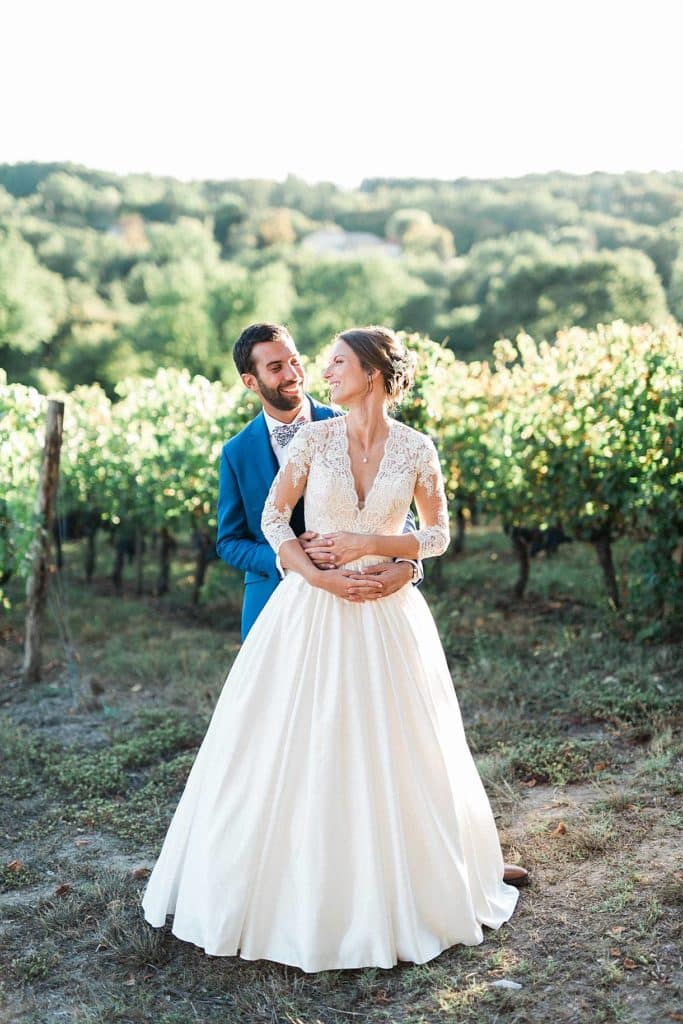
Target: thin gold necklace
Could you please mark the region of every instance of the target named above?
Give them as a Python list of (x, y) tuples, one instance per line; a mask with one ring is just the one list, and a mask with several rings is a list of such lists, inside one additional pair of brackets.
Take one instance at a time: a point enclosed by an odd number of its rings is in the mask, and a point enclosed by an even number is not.
[[(359, 439), (354, 439), (358, 446), (360, 450), (362, 463), (367, 464), (369, 460), (369, 456), (363, 453), (363, 448), (361, 443)], [(378, 443), (377, 440), (374, 440), (369, 447), (368, 452), (372, 450)], [(385, 444), (388, 437), (388, 431), (387, 434), (387, 438), (385, 438), (383, 443)]]

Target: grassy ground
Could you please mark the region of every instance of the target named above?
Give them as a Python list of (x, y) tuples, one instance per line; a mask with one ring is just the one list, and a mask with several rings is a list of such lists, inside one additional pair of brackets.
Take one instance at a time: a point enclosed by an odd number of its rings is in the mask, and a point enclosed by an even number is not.
[[(683, 1019), (675, 983), (681, 979), (680, 936), (683, 872), (676, 856), (683, 821), (676, 694), (681, 691), (681, 645), (638, 645), (628, 619), (615, 617), (602, 600), (597, 572), (583, 547), (564, 548), (555, 560), (534, 562), (529, 596), (515, 607), (506, 597), (516, 572), (504, 537), (474, 530), (466, 554), (445, 564), (442, 582), (425, 584), (451, 664), (471, 743), (496, 813), (506, 858), (529, 866), (533, 876), (511, 921), (477, 948), (452, 947), (427, 965), (311, 974), (267, 962), (211, 957), (142, 921), (139, 898), (227, 670), (238, 648), (239, 585), (224, 566), (212, 567), (204, 602), (194, 613), (189, 609), (189, 562), (177, 564), (172, 595), (116, 598), (104, 579), (87, 588), (80, 580), (77, 548), (69, 549), (63, 585), (54, 589), (44, 682), (28, 691), (18, 683), (22, 623), (19, 608), (0, 622), (0, 745), (3, 776), (0, 815), (0, 1021), (97, 1024), (218, 1022), (476, 1024), (543, 1022), (663, 1022)], [(64, 630), (73, 638), (74, 656), (65, 656)]]

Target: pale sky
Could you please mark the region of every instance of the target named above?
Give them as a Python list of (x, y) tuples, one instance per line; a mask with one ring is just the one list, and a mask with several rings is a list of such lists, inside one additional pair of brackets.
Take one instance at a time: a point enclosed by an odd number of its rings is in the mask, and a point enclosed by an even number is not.
[(290, 172), (311, 181), (328, 180), (352, 187), (368, 176), (497, 177), (559, 169), (573, 172), (683, 169), (682, 0), (506, 0), (442, 0), (239, 1), (75, 0), (4, 2), (0, 16), (0, 162), (63, 160), (119, 172), (145, 171), (185, 178), (263, 177), (280, 180)]

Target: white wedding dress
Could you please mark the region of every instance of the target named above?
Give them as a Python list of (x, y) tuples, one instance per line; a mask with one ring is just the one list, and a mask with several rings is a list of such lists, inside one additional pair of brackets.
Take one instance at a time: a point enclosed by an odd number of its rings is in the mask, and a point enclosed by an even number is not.
[[(371, 966), (389, 968), (400, 960), (424, 963), (455, 943), (476, 944), (483, 940), (482, 924), (497, 929), (514, 911), (519, 892), (502, 882), (503, 862), (492, 812), (465, 739), (458, 702), (434, 621), (420, 590), (409, 584), (390, 597), (354, 604), (308, 584), (298, 573), (288, 573), (251, 629), (228, 676), (142, 901), (146, 920), (158, 927), (173, 913), (173, 933), (213, 954), (277, 961), (310, 971)], [(430, 439), (393, 419), (379, 470), (363, 508), (358, 503), (349, 459), (345, 416), (305, 425), (288, 446), (288, 461), (275, 479), (263, 515), (263, 531), (274, 548), (294, 536), (289, 525), (291, 509), (304, 488), (308, 530), (400, 534), (414, 493), (421, 513), (420, 556), (440, 555), (449, 542), (446, 504), (437, 453)]]

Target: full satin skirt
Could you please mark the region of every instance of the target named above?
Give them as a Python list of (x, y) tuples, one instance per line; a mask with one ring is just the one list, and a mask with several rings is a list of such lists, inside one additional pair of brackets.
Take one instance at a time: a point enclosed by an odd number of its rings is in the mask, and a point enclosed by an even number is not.
[(459, 707), (434, 620), (419, 590), (409, 585), (386, 599), (356, 605), (314, 588), (293, 572), (280, 584), (247, 637), (228, 676), (146, 890), (142, 906), (148, 923), (159, 927), (173, 913), (173, 933), (215, 955), (238, 955), (249, 960), (266, 958), (310, 971), (371, 966), (389, 968), (400, 960), (424, 963), (452, 945), (481, 943), (483, 925), (497, 929), (514, 911), (519, 892), (502, 882), (503, 862), (492, 811), (465, 739)]

